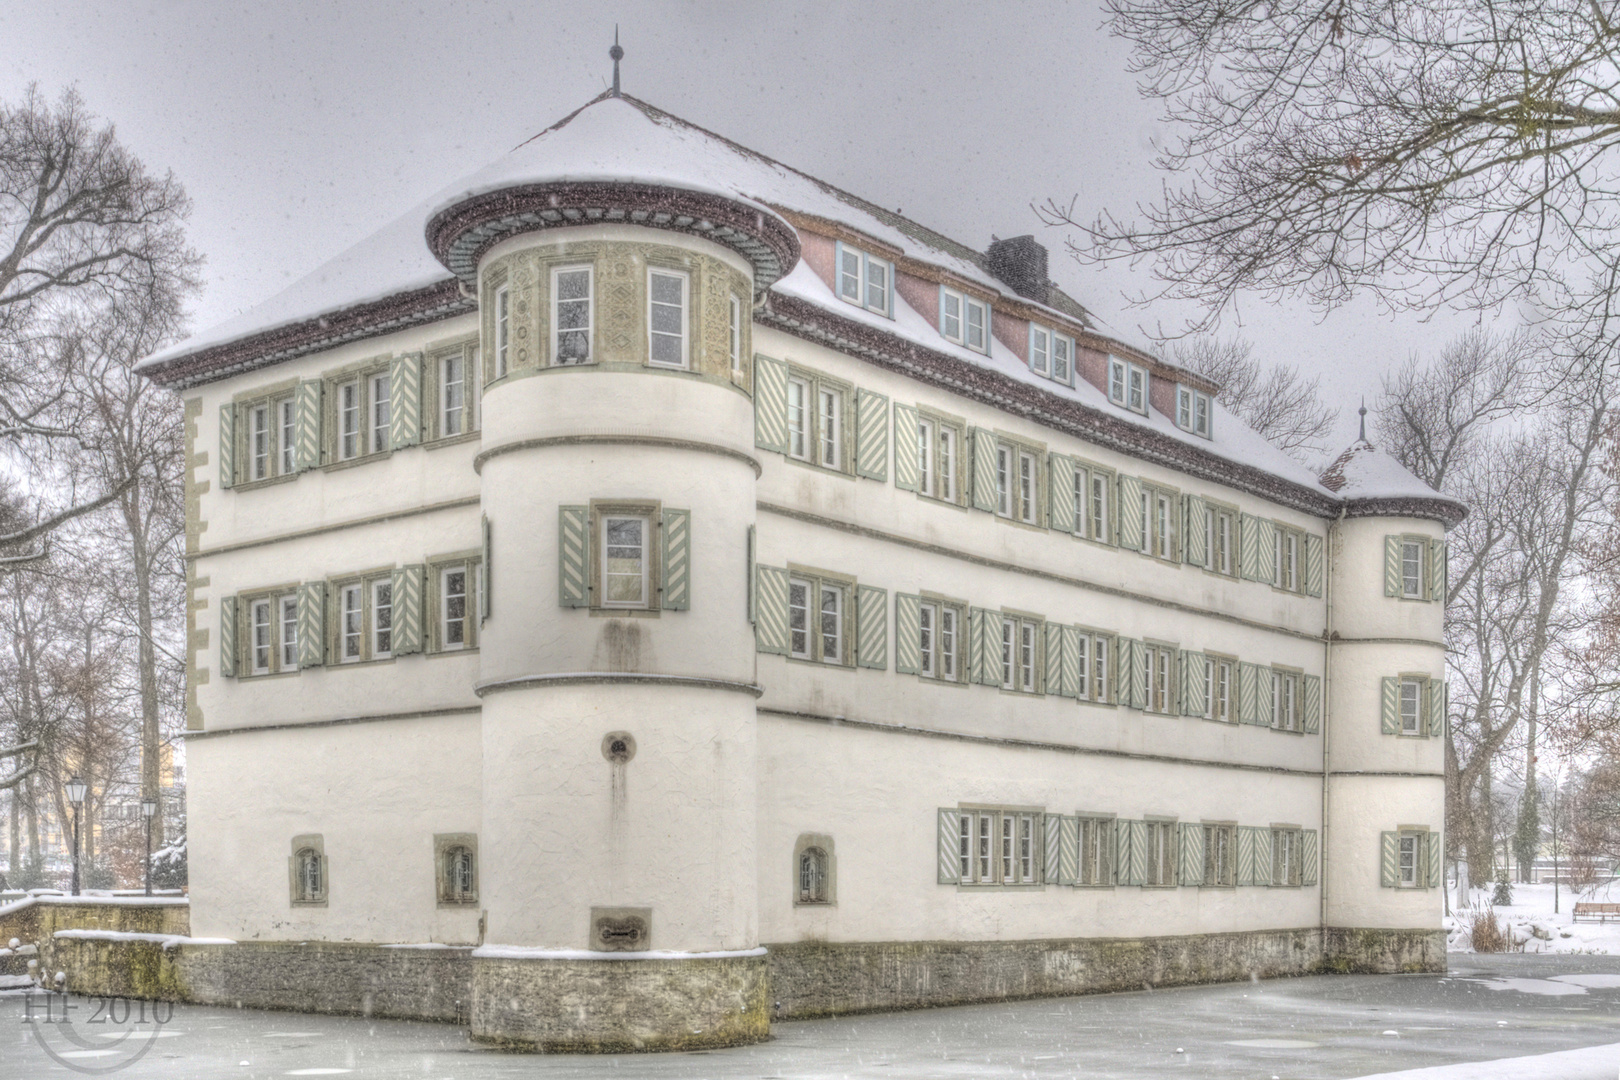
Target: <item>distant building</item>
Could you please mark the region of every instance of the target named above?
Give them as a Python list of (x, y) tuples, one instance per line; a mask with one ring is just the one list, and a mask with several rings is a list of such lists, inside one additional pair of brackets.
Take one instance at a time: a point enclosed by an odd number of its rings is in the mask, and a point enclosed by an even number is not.
[[(186, 398), (190, 580), (189, 827), (194, 934), (263, 943), (313, 943), (299, 970), (387, 981), (399, 1016), (465, 978), (476, 1036), (544, 1048), (693, 1046), (763, 1038), (770, 1018), (1317, 970), (1441, 970), (1445, 529), (1465, 514), (1363, 440), (1316, 477), (1215, 404), (1215, 385), (1098, 332), (1084, 309), (1049, 280), (1044, 247), (1023, 236), (975, 250), (633, 99), (608, 93), (255, 309), (142, 363), (141, 371)], [(458, 945), (429, 964), (376, 943)], [(310, 990), (285, 1005), (339, 1008), (340, 991)]]

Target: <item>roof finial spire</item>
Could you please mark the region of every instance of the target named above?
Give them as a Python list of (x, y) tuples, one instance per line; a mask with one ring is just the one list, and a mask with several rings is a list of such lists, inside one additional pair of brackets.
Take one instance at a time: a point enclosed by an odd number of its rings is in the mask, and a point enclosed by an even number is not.
[(1366, 418), (1368, 411), (1365, 404), (1364, 395), (1359, 409), (1360, 421), (1360, 442), (1367, 442), (1366, 431)]
[(620, 61), (624, 55), (624, 51), (618, 41), (618, 28), (616, 24), (615, 29), (615, 41), (609, 51), (609, 55), (613, 62), (613, 78), (611, 96), (616, 98), (621, 96), (620, 87)]

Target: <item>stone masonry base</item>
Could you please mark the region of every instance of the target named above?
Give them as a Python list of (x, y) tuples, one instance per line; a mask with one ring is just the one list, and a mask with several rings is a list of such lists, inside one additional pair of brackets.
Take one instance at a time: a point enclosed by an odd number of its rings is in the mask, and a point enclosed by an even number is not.
[(1446, 963), (1444, 932), (1437, 930), (1310, 928), (1125, 939), (1091, 938), (1005, 942), (789, 943), (769, 946), (766, 957), (674, 960), (590, 960), (473, 957), (470, 948), (412, 948), (330, 943), (161, 944), (147, 941), (58, 938), (48, 943), (51, 968), (67, 971), (71, 991), (216, 1005), (436, 1021), (469, 1026), (475, 1038), (516, 1049), (573, 1052), (688, 1049), (749, 1043), (769, 1037), (768, 1021), (1317, 973), (1444, 972)]

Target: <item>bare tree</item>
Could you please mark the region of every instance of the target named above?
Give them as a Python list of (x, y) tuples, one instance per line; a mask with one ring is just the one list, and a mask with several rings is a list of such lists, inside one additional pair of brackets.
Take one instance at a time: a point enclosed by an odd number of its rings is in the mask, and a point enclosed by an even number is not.
[(1173, 178), (1159, 200), (1129, 216), (1083, 212), (1072, 202), (1049, 201), (1042, 209), (1048, 223), (1075, 228), (1071, 252), (1085, 260), (1148, 259), (1163, 285), (1157, 294), (1198, 302), (1206, 327), (1242, 292), (1298, 296), (1326, 311), (1365, 291), (1391, 306), (1430, 310), (1449, 303), (1488, 310), (1515, 296), (1588, 320), (1590, 336), (1610, 341), (1620, 269), (1620, 194), (1607, 153), (1620, 145), (1620, 28), (1606, 3), (1583, 0), (1312, 0), (1290, 5), (1263, 0), (1106, 0), (1112, 32), (1130, 41), (1144, 94), (1160, 101), (1177, 134), (1156, 163)]
[(1339, 413), (1321, 401), (1320, 378), (1305, 379), (1296, 367), (1280, 364), (1267, 366), (1254, 356), (1252, 343), (1240, 338), (1218, 339), (1207, 335), (1165, 341), (1165, 358), (1220, 385), (1219, 402), (1264, 437), (1282, 449), (1305, 460), (1311, 453), (1324, 451)]
[(133, 472), (101, 477), (93, 490), (49, 490), (56, 477), (47, 470), (56, 455), (80, 450), (90, 404), (75, 392), (80, 332), (110, 307), (148, 308), (153, 297), (182, 296), (197, 287), (198, 256), (184, 243), (183, 222), (189, 212), (189, 199), (172, 175), (154, 176), (118, 142), (112, 126), (97, 122), (74, 92), (66, 92), (53, 106), (31, 87), (17, 105), (0, 102), (0, 441), (26, 476), (23, 487), (38, 496), (27, 523), (0, 531), (0, 570), (43, 557), (43, 542), (63, 524), (117, 500), (132, 482)]

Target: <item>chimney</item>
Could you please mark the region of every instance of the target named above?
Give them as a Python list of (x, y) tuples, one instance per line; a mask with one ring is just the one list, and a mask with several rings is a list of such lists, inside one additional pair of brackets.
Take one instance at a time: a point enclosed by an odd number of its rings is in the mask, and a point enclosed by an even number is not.
[(1047, 299), (1048, 265), (1048, 251), (1031, 234), (1002, 240), (993, 237), (987, 252), (987, 269), (995, 277), (1006, 284), (1022, 297), (1044, 304)]

